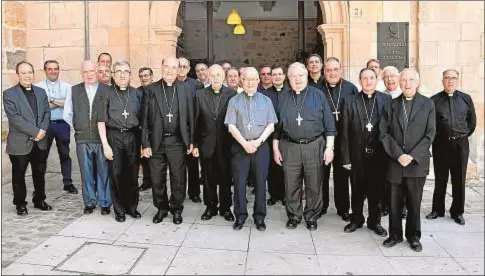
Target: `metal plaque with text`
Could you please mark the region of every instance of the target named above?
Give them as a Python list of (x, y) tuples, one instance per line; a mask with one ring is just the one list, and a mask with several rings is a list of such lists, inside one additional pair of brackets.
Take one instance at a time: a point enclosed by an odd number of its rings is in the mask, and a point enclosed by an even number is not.
[(377, 58), (379, 59), (381, 68), (388, 66), (395, 66), (400, 72), (405, 68), (409, 67), (409, 22), (377, 22)]

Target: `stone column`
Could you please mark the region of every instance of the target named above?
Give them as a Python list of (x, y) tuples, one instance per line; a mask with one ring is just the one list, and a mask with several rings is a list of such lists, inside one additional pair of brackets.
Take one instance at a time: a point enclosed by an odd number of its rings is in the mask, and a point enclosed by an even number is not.
[(343, 77), (347, 77), (349, 74), (348, 70), (349, 66), (348, 61), (349, 63), (348, 53), (347, 49), (348, 49), (348, 24), (320, 24), (317, 29), (322, 36), (323, 42), (325, 46), (325, 58), (330, 57), (336, 57), (341, 61), (343, 73)]
[(161, 68), (161, 63), (164, 57), (175, 57), (176, 55), (177, 40), (182, 31), (179, 27), (175, 26), (164, 26), (157, 28), (152, 28), (151, 31), (153, 35), (153, 39), (151, 39), (150, 54), (150, 66), (153, 68)]

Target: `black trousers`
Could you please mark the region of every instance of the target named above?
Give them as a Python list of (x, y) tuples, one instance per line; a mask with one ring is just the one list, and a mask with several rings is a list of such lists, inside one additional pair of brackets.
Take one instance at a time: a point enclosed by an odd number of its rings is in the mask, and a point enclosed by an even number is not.
[(268, 142), (264, 142), (255, 153), (249, 154), (238, 144), (233, 143), (233, 154), (231, 159), (232, 167), (232, 174), (234, 181), (234, 213), (237, 219), (243, 221), (247, 219), (248, 215), (246, 199), (246, 187), (247, 179), (250, 178), (255, 190), (255, 200), (253, 212), (253, 220), (264, 220), (266, 213), (266, 184), (270, 155)]
[[(338, 151), (335, 151), (334, 159), (332, 163), (323, 166), (323, 180), (322, 189), (323, 205), (323, 209), (327, 209), (329, 205), (329, 182), (330, 176), (331, 166), (333, 166), (334, 192), (334, 200), (336, 209), (338, 215), (342, 215), (349, 212), (350, 206), (349, 186), (350, 188), (349, 180), (351, 183), (351, 176), (350, 172), (345, 169), (341, 163)], [(339, 147), (335, 146), (336, 150)]]
[[(352, 164), (352, 193), (351, 197), (352, 221), (357, 224), (363, 224), (365, 220), (363, 213), (364, 200), (367, 198), (368, 204), (368, 211), (367, 226), (373, 226), (381, 223), (381, 210), (379, 204), (382, 196), (382, 192), (384, 184), (385, 176), (382, 172), (382, 168), (386, 166), (381, 155), (377, 154), (368, 154), (364, 153), (364, 164)], [(357, 168), (362, 170), (364, 173), (357, 173)]]
[[(140, 158), (139, 161), (139, 166), (143, 167), (142, 168), (143, 178), (143, 185), (147, 186), (147, 187), (151, 188), (152, 186), (149, 169), (149, 162), (147, 158)], [(138, 171), (139, 173), (139, 169), (138, 167)]]
[(113, 161), (108, 160), (108, 167), (111, 191), (111, 196), (115, 213), (119, 214), (123, 214), (127, 212), (133, 212), (137, 209), (139, 200), (138, 183), (138, 171), (140, 144), (140, 136), (139, 132), (119, 132), (121, 131), (107, 128), (107, 136), (108, 142), (112, 149), (113, 153)]
[[(323, 156), (325, 145), (325, 141), (322, 136), (314, 141), (307, 144), (296, 144), (285, 140), (281, 140), (281, 147), (283, 162), (283, 167), (285, 183), (285, 188), (286, 212), (289, 219), (301, 221), (302, 215), (307, 222), (313, 222), (317, 220), (323, 207), (323, 203), (321, 193), (321, 186), (323, 175), (323, 164), (324, 166)], [(305, 186), (306, 202), (304, 210), (301, 198), (302, 189), (304, 180)]]
[(421, 236), (420, 216), (420, 212), (423, 190), (426, 179), (425, 177), (420, 177), (416, 178), (402, 178), (401, 183), (391, 183), (391, 206), (389, 216), (389, 235), (395, 239), (402, 239), (403, 235), (401, 212), (402, 195), (406, 195), (406, 205), (408, 212), (406, 219), (405, 237), (409, 241), (419, 241)]
[(445, 214), (445, 201), (446, 189), (450, 173), (451, 173), (452, 193), (453, 200), (449, 212), (453, 216), (463, 215), (465, 202), (465, 188), (466, 176), (469, 153), (469, 144), (468, 137), (455, 140), (435, 141), (432, 147), (435, 178), (435, 187), (433, 195), (433, 201), (432, 210), (440, 214)]
[[(152, 193), (154, 206), (163, 212), (179, 213), (181, 214), (183, 210), (183, 201), (185, 200), (187, 179), (186, 181), (186, 154), (184, 145), (178, 142), (178, 137), (165, 137), (162, 142), (159, 149), (155, 152), (149, 160), (149, 167), (152, 183)], [(171, 191), (170, 200), (168, 199), (167, 186), (167, 168), (169, 168), (170, 176), (170, 185)]]
[(276, 200), (284, 200), (285, 196), (285, 192), (284, 175), (282, 166), (277, 165), (274, 159), (273, 151), (270, 147), (270, 162), (267, 180), (268, 190), (270, 197)]
[(31, 164), (32, 176), (34, 188), (32, 203), (36, 203), (46, 199), (45, 190), (45, 176), (47, 161), (47, 151), (39, 149), (36, 142), (34, 145), (30, 153), (26, 155), (9, 155), (12, 166), (12, 177), (13, 199), (13, 205), (22, 205), (27, 204), (26, 199), (26, 192), (25, 174), (29, 163)]
[(63, 120), (54, 120), (56, 121), (51, 121), (48, 129), (46, 133), (47, 145), (47, 154), (49, 154), (52, 144), (55, 139), (60, 162), (62, 177), (63, 175), (63, 182), (64, 186), (72, 185), (72, 161), (70, 157), (69, 145), (70, 143), (70, 125)]
[(188, 175), (188, 193), (189, 197), (198, 196), (200, 196), (200, 184), (199, 163), (199, 158), (192, 157), (194, 156), (192, 155), (187, 155), (186, 158), (186, 163)]
[[(209, 208), (215, 210), (219, 209), (219, 212), (223, 214), (229, 210), (232, 205), (231, 183), (230, 162), (230, 157), (228, 153), (219, 152), (216, 150), (212, 156), (201, 158), (202, 162), (205, 181), (203, 188), (204, 190), (203, 196), (204, 204)], [(219, 185), (219, 197), (217, 189)]]

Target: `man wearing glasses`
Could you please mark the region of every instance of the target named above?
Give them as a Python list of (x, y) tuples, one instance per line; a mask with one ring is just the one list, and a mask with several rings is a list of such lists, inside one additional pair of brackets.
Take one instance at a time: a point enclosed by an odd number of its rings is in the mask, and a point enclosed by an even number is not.
[(459, 75), (458, 71), (454, 69), (449, 69), (444, 71), (442, 81), (444, 90), (438, 93), (431, 98), (434, 101), (436, 110), (436, 124), (437, 132), (432, 148), (434, 165), (435, 181), (435, 186), (433, 198), (432, 212), (426, 216), (426, 219), (435, 219), (438, 217), (443, 217), (445, 212), (445, 203), (446, 187), (448, 182), (449, 174), (451, 174), (452, 190), (452, 196), (453, 200), (449, 210), (451, 217), (457, 224), (462, 225), (466, 224), (463, 216), (465, 204), (465, 185), (467, 168), (469, 153), (469, 142), (468, 138), (472, 135), (476, 127), (476, 116), (472, 99), (469, 95), (461, 91), (457, 90)]
[[(330, 108), (322, 91), (308, 85), (308, 71), (302, 63), (297, 62), (290, 65), (288, 75), (290, 80), (291, 90), (280, 95), (278, 104), (279, 122), (276, 127), (273, 143), (274, 160), (278, 165), (283, 167), (285, 183), (286, 211), (288, 218), (286, 228), (294, 230), (304, 217), (306, 227), (311, 231), (317, 229), (317, 220), (323, 207), (321, 192), (321, 185), (323, 177), (323, 166), (331, 163), (334, 155), (333, 153), (334, 139), (336, 131)], [(305, 208), (302, 213), (303, 206), (301, 196), (304, 180), (307, 198)]]
[[(186, 156), (192, 152), (193, 122), (193, 99), (186, 84), (176, 81), (179, 69), (179, 60), (174, 57), (164, 58), (162, 65), (162, 79), (148, 86), (143, 102), (142, 142), (143, 156), (149, 159), (149, 168), (152, 184), (153, 205), (159, 210), (153, 218), (153, 223), (159, 223), (171, 212), (174, 224), (180, 224), (183, 220), (182, 215), (186, 190)], [(170, 167), (170, 175), (171, 195), (169, 201), (167, 193), (167, 167)]]
[(260, 73), (261, 83), (258, 87), (257, 93), (258, 92), (262, 92), (273, 85), (272, 83), (271, 70), (271, 66), (267, 65), (263, 65), (260, 69)]
[(110, 180), (111, 192), (116, 221), (120, 222), (124, 222), (126, 218), (125, 214), (129, 215), (133, 218), (140, 218), (141, 214), (137, 210), (139, 197), (138, 188), (138, 170), (140, 146), (140, 124), (141, 92), (137, 89), (129, 85), (131, 74), (131, 69), (129, 63), (125, 61), (118, 61), (113, 64), (114, 74), (114, 84), (102, 97), (97, 116), (99, 134), (102, 142), (104, 154), (108, 161), (108, 165)]
[(97, 126), (97, 116), (98, 108), (95, 107), (101, 102), (101, 97), (108, 92), (109, 87), (103, 84), (98, 82), (96, 64), (89, 60), (85, 60), (82, 65), (82, 74), (83, 82), (73, 86), (71, 90), (67, 93), (64, 106), (63, 119), (75, 130), (74, 134), (76, 145), (76, 151), (81, 175), (82, 189), (84, 208), (84, 214), (91, 214), (98, 204), (101, 208), (101, 214), (106, 215), (110, 214), (111, 198), (108, 175), (108, 165), (103, 153), (102, 145)]
[[(143, 67), (139, 69), (139, 77), (141, 85), (138, 88), (139, 91), (142, 92), (142, 98), (145, 94), (145, 87), (149, 85), (153, 82), (153, 70), (147, 67)], [(151, 189), (152, 186), (148, 167), (148, 159), (141, 157), (140, 160), (140, 165), (142, 166), (143, 174), (143, 182), (141, 186), (139, 188), (140, 191), (144, 191), (150, 189)]]

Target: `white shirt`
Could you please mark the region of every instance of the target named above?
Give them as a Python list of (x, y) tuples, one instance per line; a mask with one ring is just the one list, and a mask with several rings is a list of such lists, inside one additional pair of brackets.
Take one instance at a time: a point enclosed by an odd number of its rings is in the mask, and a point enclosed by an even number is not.
[[(67, 94), (71, 89), (71, 85), (60, 80), (56, 80), (55, 82), (46, 79), (34, 85), (43, 88), (46, 92), (49, 101), (57, 99), (58, 100), (65, 100)], [(59, 120), (63, 119), (63, 107), (59, 107), (51, 110), (51, 120)]]
[(392, 91), (390, 91), (386, 89), (383, 92), (387, 94), (391, 95), (392, 99), (394, 99), (400, 96), (402, 93), (401, 89), (398, 87), (397, 86), (396, 90)]
[[(72, 102), (72, 92), (73, 91), (69, 90), (67, 96), (66, 94), (66, 98), (64, 106), (63, 118), (73, 129), (73, 124), (72, 119), (73, 115)], [(89, 111), (90, 118), (91, 120), (92, 108), (92, 104), (99, 84), (97, 81), (95, 84), (91, 85), (84, 83), (87, 94), (90, 107), (90, 113)]]

